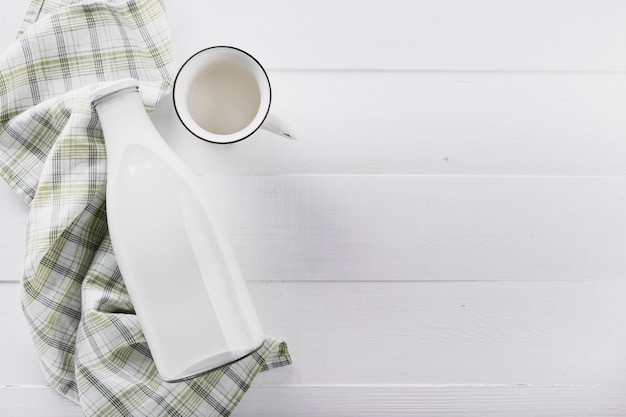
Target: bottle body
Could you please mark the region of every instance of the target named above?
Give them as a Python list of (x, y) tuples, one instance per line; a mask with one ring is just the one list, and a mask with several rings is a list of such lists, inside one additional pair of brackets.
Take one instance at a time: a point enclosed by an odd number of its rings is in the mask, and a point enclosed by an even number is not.
[(111, 240), (118, 264), (159, 373), (168, 382), (191, 377), (234, 361), (250, 353), (260, 346), (264, 339), (262, 328), (228, 240), (211, 208), (204, 190), (199, 185), (195, 177), (163, 140), (146, 113), (137, 89), (124, 89), (96, 100), (95, 105), (102, 125), (107, 153), (107, 213)]

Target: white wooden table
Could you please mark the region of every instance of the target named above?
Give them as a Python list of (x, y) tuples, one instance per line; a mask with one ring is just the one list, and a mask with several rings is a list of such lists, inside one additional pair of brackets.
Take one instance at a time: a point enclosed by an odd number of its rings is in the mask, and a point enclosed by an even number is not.
[[(300, 140), (292, 143), (262, 132), (234, 146), (213, 146), (189, 136), (176, 119), (170, 96), (158, 108), (153, 120), (168, 141), (215, 194), (215, 202), (230, 233), (266, 331), (288, 341), (294, 365), (260, 375), (234, 415), (243, 416), (507, 416), (626, 416), (626, 23), (626, 2), (619, 0), (315, 0), (168, 0), (172, 31), (179, 63), (198, 49), (219, 44), (238, 46), (255, 55), (268, 69), (274, 88), (274, 111), (300, 126)], [(80, 409), (51, 390), (41, 374), (19, 307), (19, 285), (27, 209), (5, 184), (0, 186), (0, 416), (79, 416)], [(10, 44), (26, 7), (25, 0), (0, 5), (0, 47)]]

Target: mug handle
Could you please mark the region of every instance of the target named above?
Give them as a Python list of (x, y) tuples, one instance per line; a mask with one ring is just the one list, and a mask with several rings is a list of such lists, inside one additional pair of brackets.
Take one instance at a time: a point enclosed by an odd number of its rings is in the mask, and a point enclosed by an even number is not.
[(293, 125), (287, 122), (283, 119), (275, 115), (270, 113), (266, 117), (263, 123), (260, 127), (262, 129), (288, 139), (295, 140), (294, 131)]

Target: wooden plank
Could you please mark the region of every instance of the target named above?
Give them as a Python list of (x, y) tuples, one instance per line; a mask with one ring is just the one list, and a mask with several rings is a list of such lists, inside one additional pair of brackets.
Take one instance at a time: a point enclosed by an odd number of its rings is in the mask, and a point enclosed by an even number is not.
[(5, 1), (0, 9), (0, 53), (6, 50), (16, 38), (16, 35), (20, 27), (27, 9), (28, 1), (17, 1), (13, 2)]
[[(260, 375), (256, 386), (287, 386), (368, 385), (385, 386), (410, 385), (621, 385), (626, 384), (626, 333), (625, 282), (616, 280), (581, 282), (325, 282), (250, 282), (249, 287), (266, 333), (287, 340), (294, 361), (293, 365)], [(18, 284), (1, 284), (0, 288), (1, 316), (0, 329), (6, 341), (0, 347), (0, 385), (45, 385), (15, 300), (19, 293)]]
[(626, 122), (622, 109), (626, 108), (626, 74), (443, 72), (278, 71), (270, 73), (274, 91), (272, 106), (276, 114), (295, 123), (298, 141), (289, 141), (262, 131), (235, 145), (214, 145), (199, 140), (186, 131), (176, 116), (170, 95), (161, 102), (153, 119), (167, 142), (198, 174), (236, 175), (299, 174), (540, 175), (626, 175)]
[(15, 192), (11, 189), (0, 179), (0, 282), (5, 281), (19, 281), (22, 277), (24, 257), (24, 245), (28, 220), (28, 206), (19, 198)]
[[(305, 176), (200, 176), (231, 238), (232, 243), (246, 277), (250, 280), (299, 281), (356, 280), (360, 281), (471, 280), (599, 280), (622, 279), (626, 270), (626, 258), (623, 254), (626, 243), (626, 177), (496, 177), (468, 176)], [(10, 189), (1, 190), (7, 198), (0, 200), (0, 258), (2, 265), (0, 280), (18, 281), (21, 276), (24, 233), (27, 221), (27, 210), (20, 201), (11, 201)]]
[(46, 385), (46, 381), (39, 365), (39, 361), (26, 324), (26, 320), (23, 316), (20, 301), (20, 284), (10, 282), (0, 282), (0, 331), (3, 336), (0, 345), (0, 387), (5, 386)]
[[(349, 0), (335, 1), (297, 2), (282, 0), (266, 1), (261, 5), (251, 0), (227, 1), (178, 0), (175, 5), (167, 3), (176, 52), (180, 63), (195, 51), (211, 45), (228, 44), (248, 49), (270, 68), (341, 68), (455, 70), (543, 70), (626, 71), (626, 55), (622, 53), (626, 45), (626, 30), (621, 22), (626, 6), (619, 0), (580, 0), (564, 3), (559, 0), (531, 0), (508, 2), (493, 0), (472, 0), (419, 1), (391, 0), (381, 2)], [(0, 50), (4, 50), (13, 40), (26, 9), (26, 2), (7, 2), (1, 9)]]
[[(625, 386), (396, 386), (392, 387), (372, 386), (286, 387), (252, 387), (231, 416), (280, 417), (366, 416), (447, 417), (459, 416), (470, 417), (504, 416), (515, 417), (582, 417), (586, 416), (603, 417), (621, 417), (626, 413)], [(83, 415), (79, 406), (60, 396), (48, 387), (0, 387), (0, 414), (9, 416), (30, 417), (78, 417)]]
[(621, 18), (626, 12), (626, 5), (618, 0), (581, 0), (564, 2), (559, 0), (522, 0), (503, 2), (496, 0), (445, 0), (441, 1), (419, 0), (360, 1), (356, 0), (320, 0), (312, 2), (277, 0), (263, 1), (187, 0), (178, 2), (168, 10), (171, 21), (185, 24), (171, 26), (177, 54), (181, 62), (195, 51), (213, 45), (234, 45), (249, 50), (270, 68), (351, 68), (487, 70), (626, 70), (626, 62), (626, 32)]
[(467, 417), (564, 417), (621, 417), (626, 414), (626, 386), (434, 386), (346, 386), (306, 387), (285, 387), (251, 388), (232, 416), (279, 417), (365, 416), (446, 417), (462, 416)]
[(478, 384), (562, 384), (609, 385), (626, 383), (626, 332), (624, 328), (626, 309), (623, 300), (626, 284), (622, 281), (566, 282), (470, 282), (318, 283), (253, 283), (249, 284), (266, 332), (284, 338), (288, 343), (295, 363), (291, 366), (262, 375), (257, 382), (261, 385), (331, 385)]
[(0, 386), (0, 415), (4, 416), (25, 417), (80, 417), (84, 416), (79, 405), (67, 399), (56, 392), (52, 388), (44, 386), (33, 386), (27, 387), (19, 386), (5, 387)]
[(622, 279), (626, 270), (626, 259), (623, 255), (626, 244), (626, 178), (580, 177), (364, 176), (317, 176), (248, 176), (226, 177), (206, 176), (201, 178), (228, 232), (245, 276), (250, 280), (303, 281), (326, 281), (349, 280), (365, 281), (466, 280), (599, 280)]

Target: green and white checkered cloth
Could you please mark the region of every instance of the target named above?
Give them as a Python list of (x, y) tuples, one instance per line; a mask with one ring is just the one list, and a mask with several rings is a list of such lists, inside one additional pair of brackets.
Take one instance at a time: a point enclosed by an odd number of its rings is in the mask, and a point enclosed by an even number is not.
[(164, 7), (161, 0), (100, 1), (92, 0), (33, 0), (16, 40), (0, 58), (0, 175), (30, 206), (22, 295), (23, 310), (44, 372), (52, 387), (81, 405), (86, 416), (229, 416), (259, 371), (289, 364), (291, 360), (284, 342), (270, 337), (255, 353), (227, 367), (187, 381), (172, 383), (162, 381), (155, 367), (115, 261), (107, 228), (105, 204), (106, 165), (104, 144), (97, 117), (87, 98), (90, 91), (102, 82), (131, 77), (138, 79), (146, 109), (151, 111), (170, 88), (173, 77), (173, 55)]

